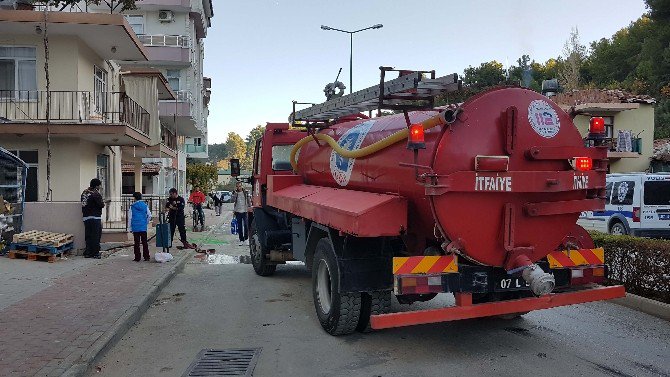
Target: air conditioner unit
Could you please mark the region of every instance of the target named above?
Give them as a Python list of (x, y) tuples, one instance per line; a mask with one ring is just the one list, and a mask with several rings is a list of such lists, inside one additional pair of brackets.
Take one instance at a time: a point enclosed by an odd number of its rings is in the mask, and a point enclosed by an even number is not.
[(173, 22), (174, 20), (174, 12), (170, 10), (160, 10), (159, 13), (158, 18), (160, 22)]

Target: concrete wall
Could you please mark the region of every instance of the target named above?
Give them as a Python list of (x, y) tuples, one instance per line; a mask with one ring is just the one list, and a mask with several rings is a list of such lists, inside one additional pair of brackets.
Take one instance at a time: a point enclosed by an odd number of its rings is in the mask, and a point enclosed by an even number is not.
[(76, 249), (85, 249), (84, 226), (82, 220), (81, 204), (78, 202), (42, 202), (26, 203), (24, 215), (24, 231), (37, 230), (53, 232), (73, 234)]
[[(650, 163), (650, 159), (653, 153), (654, 115), (654, 105), (641, 104), (639, 109), (628, 110), (616, 113), (606, 114), (593, 114), (604, 116), (613, 116), (614, 132), (613, 134), (615, 138), (619, 130), (631, 130), (634, 136), (641, 132), (640, 137), (642, 140), (642, 154), (635, 158), (610, 159), (610, 170), (612, 173), (625, 172), (642, 172), (648, 170)], [(583, 136), (587, 135), (588, 131), (590, 116), (578, 115), (573, 121)]]
[[(91, 179), (97, 176), (97, 154), (110, 154), (108, 148), (88, 141), (75, 138), (52, 138), (51, 187), (54, 201), (78, 201), (82, 190), (88, 186)], [(20, 137), (12, 135), (3, 135), (0, 141), (0, 146), (6, 149), (15, 150), (38, 150), (38, 200), (42, 201), (46, 199), (47, 181), (46, 167), (47, 163), (47, 154), (46, 137), (32, 137), (26, 136)], [(117, 182), (110, 182), (110, 184), (118, 185), (120, 190), (121, 181)]]

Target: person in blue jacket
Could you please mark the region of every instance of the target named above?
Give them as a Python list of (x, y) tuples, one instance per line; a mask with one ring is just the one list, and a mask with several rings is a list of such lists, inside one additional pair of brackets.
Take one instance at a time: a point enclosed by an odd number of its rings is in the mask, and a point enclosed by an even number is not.
[(143, 248), (143, 256), (145, 261), (150, 261), (150, 255), (148, 247), (147, 234), (148, 225), (152, 217), (149, 209), (146, 203), (142, 199), (142, 194), (136, 191), (133, 195), (135, 200), (128, 212), (128, 222), (134, 238), (134, 261), (138, 262), (141, 260), (140, 247), (140, 241)]

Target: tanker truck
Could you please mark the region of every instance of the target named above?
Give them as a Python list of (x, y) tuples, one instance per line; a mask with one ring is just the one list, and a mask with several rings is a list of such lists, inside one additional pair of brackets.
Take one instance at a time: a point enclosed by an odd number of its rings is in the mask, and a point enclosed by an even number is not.
[[(582, 138), (569, 115), (547, 97), (520, 87), (500, 87), (480, 93), (456, 105), (434, 108), (435, 98), (462, 90), (457, 74), (436, 78), (434, 71), (410, 71), (381, 67), (381, 84), (298, 111), (294, 110), (288, 123), (268, 123), (262, 138), (257, 141), (251, 178), (253, 210), (249, 217), (251, 262), (259, 276), (272, 276), (278, 265), (295, 260), (304, 262), (312, 277), (312, 292), (317, 317), (323, 329), (331, 335), (482, 317), (514, 317), (535, 310), (621, 297), (625, 294), (623, 286), (601, 286), (607, 276), (603, 248), (595, 248), (590, 235), (575, 223), (582, 211), (603, 210), (608, 166), (602, 118), (592, 118), (588, 137)], [(454, 305), (432, 309), (392, 312), (392, 297), (401, 305), (430, 300), (441, 293), (454, 295)], [(371, 118), (365, 111), (392, 109), (396, 114)], [(398, 78), (384, 80), (396, 71)]]

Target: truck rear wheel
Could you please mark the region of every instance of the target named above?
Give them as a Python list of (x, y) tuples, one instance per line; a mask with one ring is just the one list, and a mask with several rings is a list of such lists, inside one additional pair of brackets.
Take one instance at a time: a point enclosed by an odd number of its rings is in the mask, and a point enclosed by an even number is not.
[(259, 239), (255, 221), (252, 221), (249, 238), (250, 254), (253, 268), (257, 275), (262, 276), (268, 276), (273, 275), (276, 269), (276, 265), (270, 263), (267, 257), (268, 251), (261, 244)]
[(361, 293), (340, 293), (339, 288), (339, 271), (333, 247), (329, 239), (323, 238), (317, 244), (313, 261), (312, 276), (312, 283), (314, 303), (318, 318), (323, 329), (331, 335), (341, 335), (353, 333), (358, 325), (361, 313)]
[(373, 330), (370, 326), (370, 316), (372, 315), (385, 314), (390, 312), (391, 308), (391, 291), (375, 291), (373, 292), (368, 292), (362, 293), (361, 310), (360, 319), (357, 327), (357, 331), (362, 332), (370, 332)]

